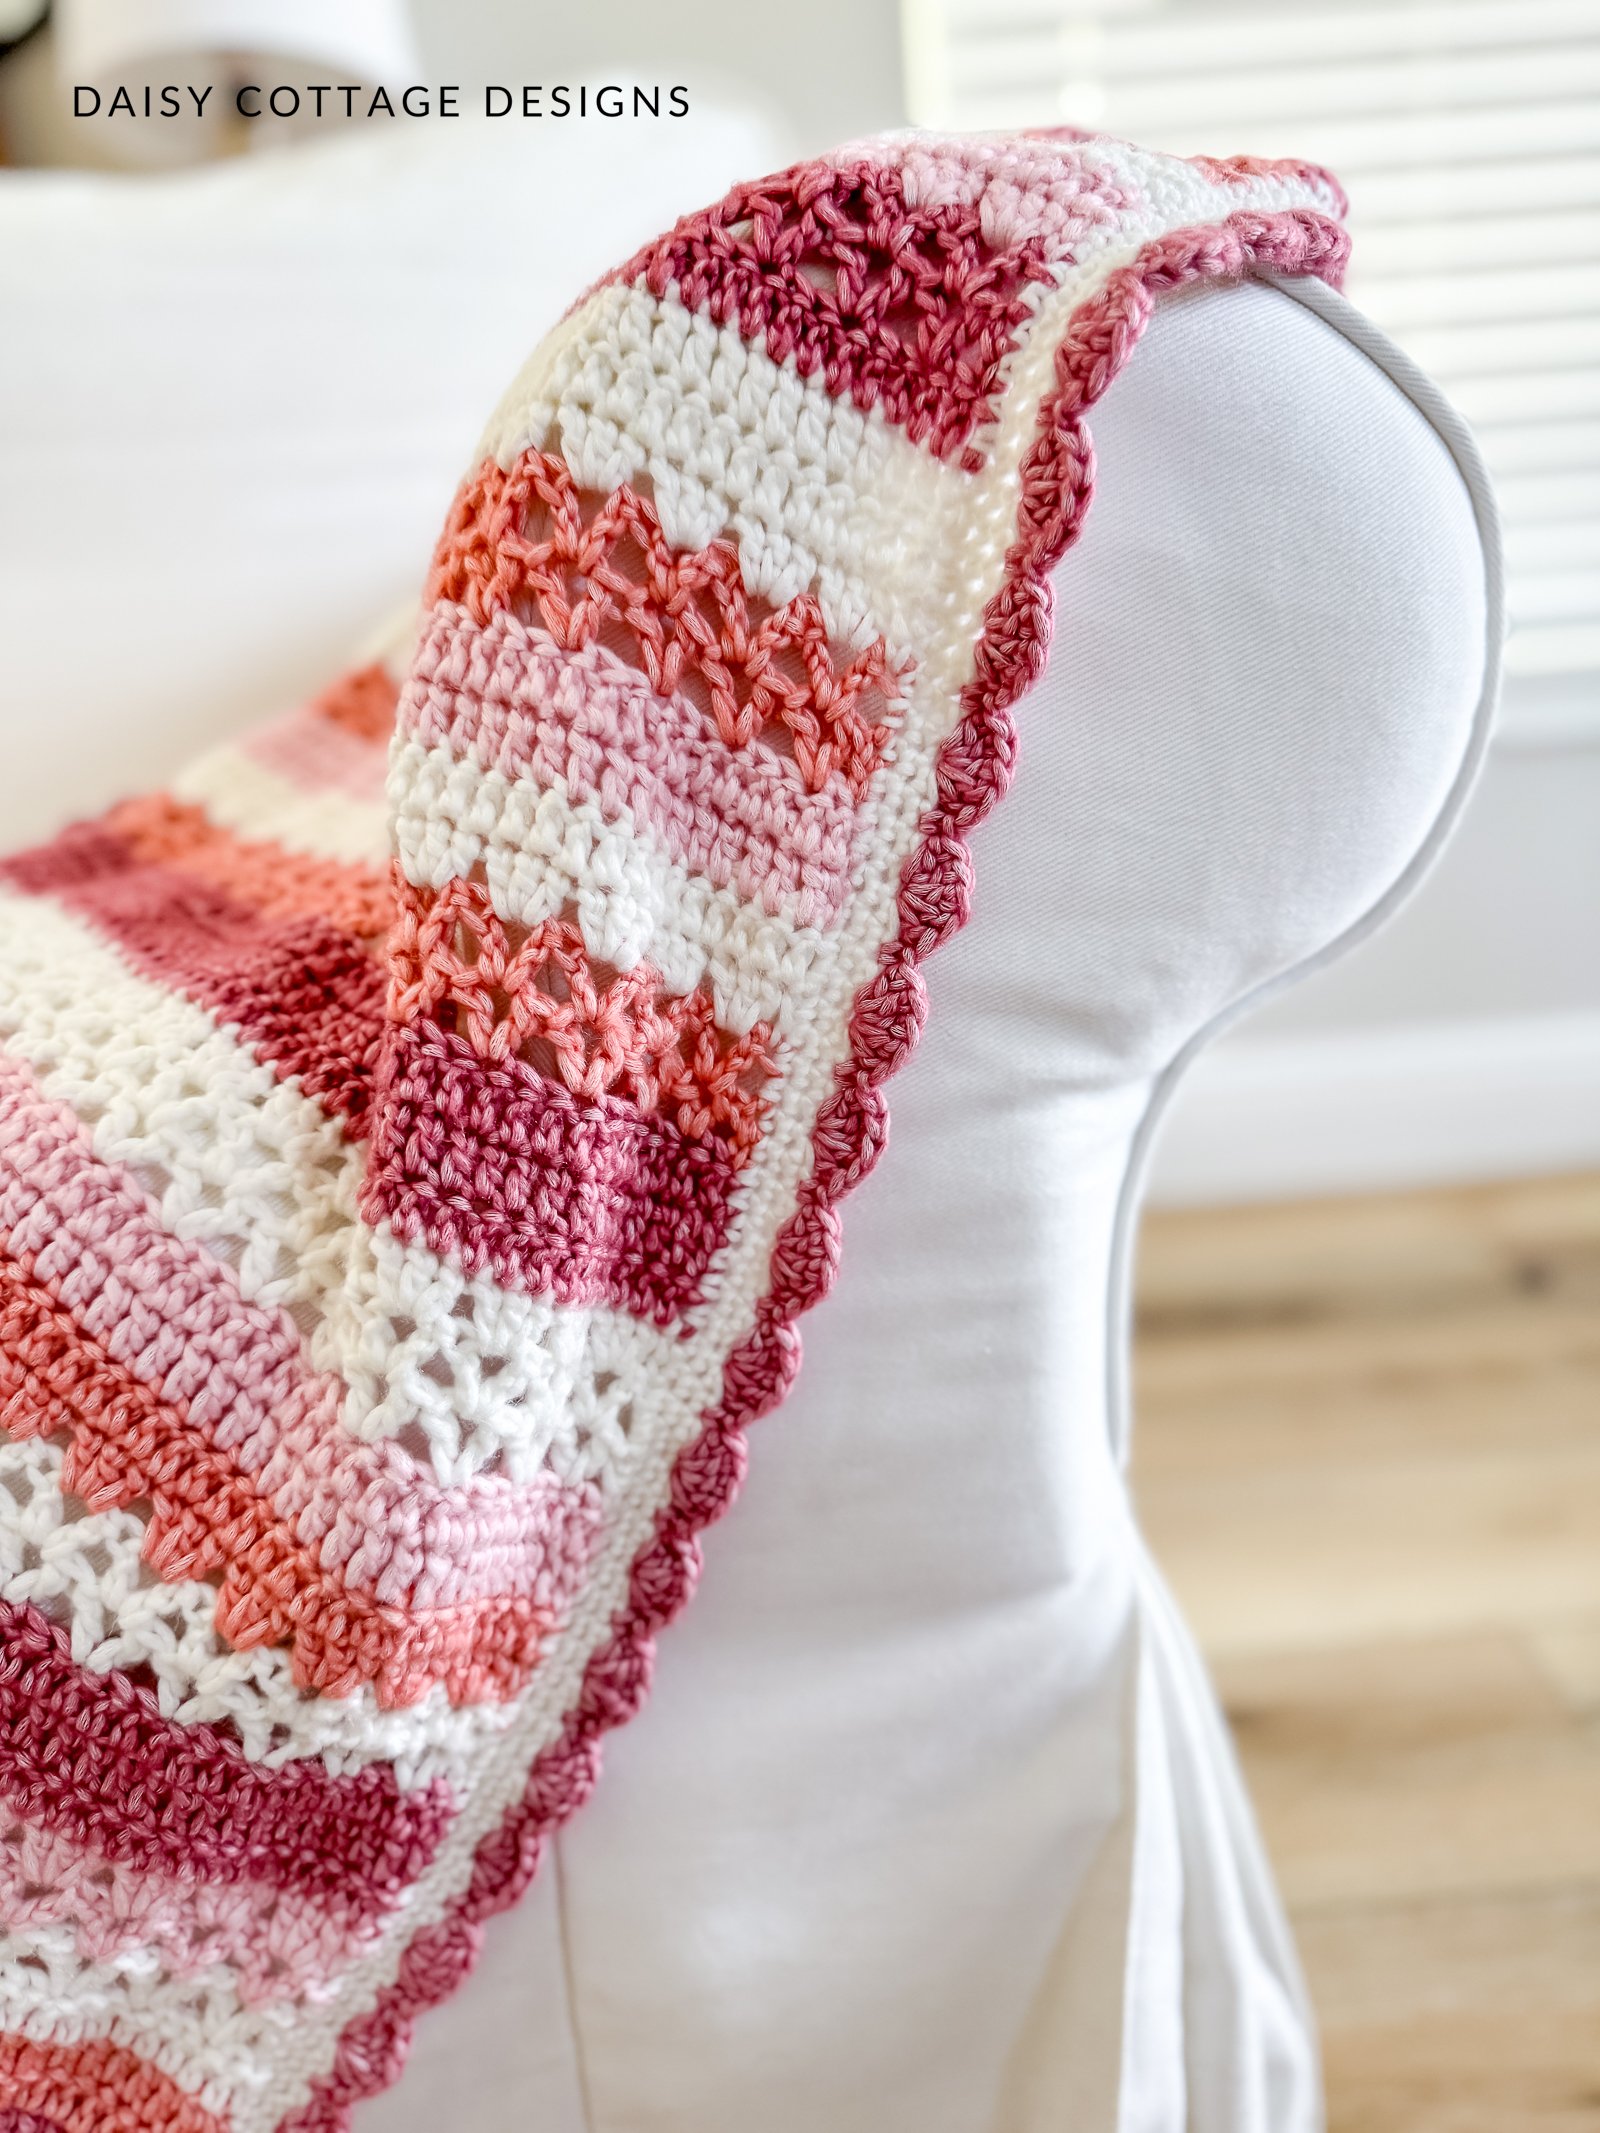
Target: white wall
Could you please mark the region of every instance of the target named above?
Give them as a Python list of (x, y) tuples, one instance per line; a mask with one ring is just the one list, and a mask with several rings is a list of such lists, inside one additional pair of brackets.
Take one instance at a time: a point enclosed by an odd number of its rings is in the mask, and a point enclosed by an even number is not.
[(1153, 1196), (1174, 1203), (1454, 1182), (1600, 1165), (1600, 722), (1571, 721), (1565, 739), (1541, 738), (1510, 684), (1501, 737), (1492, 747), (1480, 787), (1435, 874), (1386, 930), (1243, 1025), (1200, 1061), (1176, 1103), (1156, 1159)]

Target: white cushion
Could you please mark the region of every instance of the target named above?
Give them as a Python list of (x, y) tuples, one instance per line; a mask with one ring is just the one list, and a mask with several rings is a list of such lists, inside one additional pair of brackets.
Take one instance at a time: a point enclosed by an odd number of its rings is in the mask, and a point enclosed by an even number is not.
[(162, 779), (209, 742), (306, 694), (339, 668), (376, 616), (415, 597), (459, 472), (509, 374), (586, 285), (672, 219), (785, 156), (762, 121), (698, 107), (691, 119), (571, 123), (432, 121), (153, 179), (54, 172), (0, 172), (5, 328), (0, 334), (0, 743), (0, 849)]

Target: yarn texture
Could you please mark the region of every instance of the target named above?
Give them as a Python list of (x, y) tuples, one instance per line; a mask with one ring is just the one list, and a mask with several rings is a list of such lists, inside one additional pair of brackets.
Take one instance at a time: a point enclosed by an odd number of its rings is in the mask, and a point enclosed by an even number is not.
[(1311, 166), (1166, 158), (1098, 137), (902, 137), (869, 142), (737, 189), (608, 276), (540, 346), (496, 413), (443, 530), (404, 655), (362, 666), (304, 709), (0, 868), (0, 2122), (67, 2133), (333, 2133), (400, 2072), (414, 2019), (468, 1975), (487, 1918), (515, 1900), (599, 1775), (602, 1740), (647, 1694), (653, 1640), (694, 1588), (699, 1534), (735, 1497), (748, 1424), (780, 1404), (801, 1360), (797, 1321), (833, 1280), (844, 1197), (886, 1146), (885, 1088), (926, 1019), (920, 962), (964, 922), (972, 885), (966, 835), (1006, 789), (1015, 756), (1010, 708), (1043, 668), (1051, 628), (1049, 574), (1083, 520), (1094, 472), (1085, 422), (1166, 290), (1258, 269), (1340, 278), (1343, 195)]

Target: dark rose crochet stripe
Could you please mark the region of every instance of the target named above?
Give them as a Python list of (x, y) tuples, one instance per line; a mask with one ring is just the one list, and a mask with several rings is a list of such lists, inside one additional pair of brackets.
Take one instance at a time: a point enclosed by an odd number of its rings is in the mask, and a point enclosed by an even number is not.
[(168, 1721), (149, 1692), (118, 1672), (97, 1674), (74, 1663), (66, 1633), (34, 1607), (0, 1601), (0, 1795), (23, 1814), (127, 1864), (223, 1882), (257, 1881), (329, 1902), (364, 1920), (379, 1917), (426, 1868), (453, 1816), (450, 1795), (443, 1781), (408, 1795), (381, 1765), (338, 1778), (310, 1760), (273, 1770), (248, 1759), (213, 1727)]
[(839, 167), (810, 163), (734, 189), (720, 204), (686, 220), (631, 261), (619, 278), (641, 279), (657, 298), (675, 290), (680, 300), (759, 344), (777, 364), (792, 360), (802, 377), (820, 374), (830, 393), (881, 413), (937, 455), (980, 465), (967, 451), (975, 429), (994, 412), (1003, 362), (1032, 310), (1029, 288), (1054, 272), (1045, 245), (1034, 240), (999, 249), (986, 239), (976, 204), (908, 205), (900, 172), (865, 160)]
[(518, 1061), (486, 1062), (456, 1033), (426, 1023), (396, 1027), (389, 1036), (363, 1206), (368, 1221), (387, 1220), (402, 1238), (421, 1241), (474, 1275), (490, 1271), (501, 1284), (570, 1304), (605, 1304), (667, 1327), (699, 1298), (710, 1262), (728, 1234), (736, 1172), (720, 1144), (688, 1138), (666, 1119), (609, 1096), (586, 1103)]

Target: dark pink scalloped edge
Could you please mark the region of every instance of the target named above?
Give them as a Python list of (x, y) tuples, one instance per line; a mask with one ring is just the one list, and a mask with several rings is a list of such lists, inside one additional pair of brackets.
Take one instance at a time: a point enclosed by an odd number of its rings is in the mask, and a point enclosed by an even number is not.
[(751, 1334), (725, 1365), (723, 1395), (697, 1439), (679, 1454), (653, 1541), (634, 1559), (627, 1605), (608, 1643), (593, 1655), (562, 1736), (533, 1763), (522, 1798), (478, 1848), (473, 1875), (449, 1917), (415, 1935), (377, 2006), (342, 2031), (333, 2064), (305, 2105), (280, 2122), (276, 2133), (348, 2133), (352, 2106), (389, 2086), (401, 2073), (415, 2016), (448, 1996), (470, 1971), (486, 1919), (513, 1903), (534, 1876), (547, 1838), (587, 1799), (599, 1773), (601, 1736), (636, 1713), (648, 1689), (655, 1636), (686, 1603), (699, 1573), (698, 1533), (729, 1508), (744, 1473), (744, 1428), (782, 1402), (799, 1365), (797, 1319), (827, 1292), (838, 1266), (839, 1202), (872, 1168), (887, 1138), (887, 1109), (881, 1087), (913, 1050), (927, 1013), (919, 963), (967, 920), (972, 872), (966, 837), (1008, 787), (1016, 750), (1011, 708), (1044, 669), (1052, 624), (1051, 572), (1080, 529), (1093, 492), (1093, 454), (1082, 419), (1122, 369), (1162, 293), (1196, 280), (1236, 279), (1253, 267), (1321, 278), (1338, 287), (1349, 248), (1343, 227), (1313, 210), (1237, 212), (1218, 225), (1181, 230), (1153, 240), (1074, 314), (1055, 358), (1056, 385), (1041, 407), (1038, 434), (1023, 463), (1016, 538), (1007, 556), (1005, 581), (987, 607), (960, 723), (939, 749), (935, 799), (899, 881), (899, 929), (853, 1005), (850, 1050), (813, 1130), (814, 1168), (773, 1248), (770, 1284)]

